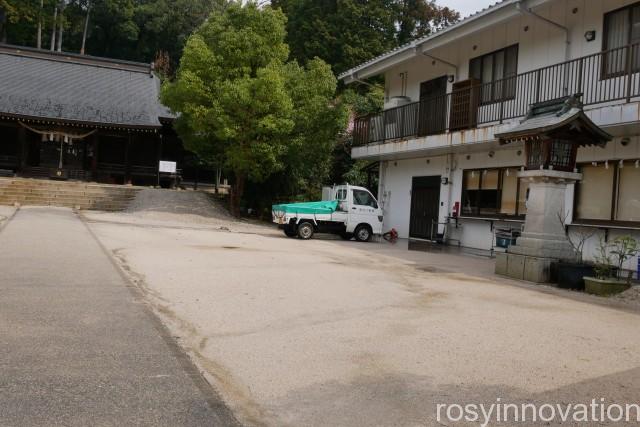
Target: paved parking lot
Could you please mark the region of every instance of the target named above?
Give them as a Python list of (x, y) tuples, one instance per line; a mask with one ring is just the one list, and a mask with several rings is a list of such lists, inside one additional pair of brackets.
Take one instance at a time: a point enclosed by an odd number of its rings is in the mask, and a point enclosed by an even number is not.
[(442, 425), (435, 420), (436, 403), (515, 402), (590, 402), (593, 397), (618, 402), (632, 402), (640, 396), (640, 316), (636, 313), (593, 303), (589, 298), (566, 297), (561, 293), (492, 278), (492, 260), (454, 255), (408, 252), (400, 247), (316, 239), (310, 241), (290, 240), (272, 228), (256, 226), (248, 231), (237, 223), (189, 226), (155, 221), (151, 224), (116, 214), (88, 214), (89, 226), (142, 290), (153, 307), (244, 424), (280, 426), (395, 426)]

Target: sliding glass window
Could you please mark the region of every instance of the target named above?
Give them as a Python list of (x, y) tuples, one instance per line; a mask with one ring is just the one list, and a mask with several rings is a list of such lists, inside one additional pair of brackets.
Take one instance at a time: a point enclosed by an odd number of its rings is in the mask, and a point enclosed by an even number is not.
[(582, 165), (579, 170), (583, 175), (582, 180), (576, 186), (576, 215), (577, 220), (599, 221), (640, 222), (640, 169), (634, 161), (626, 161), (622, 162), (612, 161), (595, 165)]
[(465, 170), (463, 174), (462, 203), (462, 215), (473, 216), (520, 216), (526, 213), (525, 199), (527, 185), (517, 178), (518, 167), (513, 168)]

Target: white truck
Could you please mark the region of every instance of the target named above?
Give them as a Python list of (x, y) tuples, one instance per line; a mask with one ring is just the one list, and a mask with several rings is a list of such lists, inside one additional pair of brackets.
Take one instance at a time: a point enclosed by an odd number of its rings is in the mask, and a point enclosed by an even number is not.
[(348, 185), (334, 186), (330, 191), (328, 200), (317, 202), (296, 203), (273, 205), (272, 210), (273, 222), (283, 229), (285, 234), (289, 237), (297, 237), (304, 240), (310, 239), (317, 232), (339, 234), (344, 240), (349, 240), (354, 237), (357, 241), (365, 242), (370, 240), (372, 236), (382, 234), (383, 214), (375, 198), (366, 188)]

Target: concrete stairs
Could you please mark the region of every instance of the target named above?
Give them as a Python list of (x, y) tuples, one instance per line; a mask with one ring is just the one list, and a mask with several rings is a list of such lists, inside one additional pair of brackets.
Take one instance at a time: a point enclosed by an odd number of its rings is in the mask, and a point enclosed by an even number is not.
[(141, 188), (114, 185), (67, 181), (59, 181), (22, 178), (0, 178), (0, 205), (12, 205), (16, 203), (23, 205), (50, 206), (56, 206), (108, 211), (119, 211), (125, 209)]

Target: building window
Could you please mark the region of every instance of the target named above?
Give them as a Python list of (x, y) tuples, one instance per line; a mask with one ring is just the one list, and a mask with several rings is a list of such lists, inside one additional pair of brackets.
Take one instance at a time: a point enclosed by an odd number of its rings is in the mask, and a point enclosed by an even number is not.
[(520, 216), (526, 213), (525, 201), (526, 193), (526, 184), (517, 178), (518, 167), (513, 168), (469, 170), (465, 170), (463, 174), (462, 203), (462, 215), (495, 216)]
[(469, 77), (478, 80), (482, 83), (480, 98), (482, 103), (488, 103), (515, 98), (518, 54), (518, 45), (514, 45), (503, 49), (499, 50), (470, 60), (469, 71)]
[(611, 220), (612, 210), (612, 193), (614, 182), (614, 176), (615, 169), (612, 164), (606, 167), (602, 164), (597, 166), (589, 165), (585, 165), (580, 169), (583, 175), (582, 179), (577, 185), (577, 198), (576, 215), (578, 219), (597, 220)]
[(575, 145), (572, 141), (566, 140), (559, 140), (555, 139), (551, 145), (551, 150), (549, 162), (555, 169), (562, 170), (568, 170), (573, 169), (575, 161), (574, 162), (575, 157), (574, 150)]
[(616, 220), (621, 221), (640, 222), (640, 168), (636, 168), (633, 162), (624, 162), (623, 167), (618, 169), (619, 178), (618, 183), (618, 190)]
[(499, 213), (505, 215), (517, 215), (517, 189), (518, 183), (517, 172), (507, 174), (505, 171), (502, 178), (502, 187), (500, 203), (500, 209)]
[(584, 165), (580, 168), (584, 178), (577, 184), (576, 199), (576, 218), (589, 221), (603, 221), (640, 222), (640, 172), (640, 168), (635, 167), (635, 161), (626, 161), (621, 163), (616, 160), (604, 164), (592, 165)]
[(353, 201), (355, 205), (366, 206), (376, 208), (378, 207), (376, 202), (369, 192), (361, 190), (353, 190)]
[(604, 73), (605, 77), (612, 77), (618, 75), (625, 74), (628, 65), (632, 66), (633, 71), (640, 71), (640, 57), (638, 48), (634, 46), (631, 50), (633, 59), (631, 64), (627, 64), (628, 49), (624, 46), (632, 45), (640, 42), (640, 4), (636, 4), (604, 14), (604, 25), (603, 50), (610, 50), (603, 58)]

